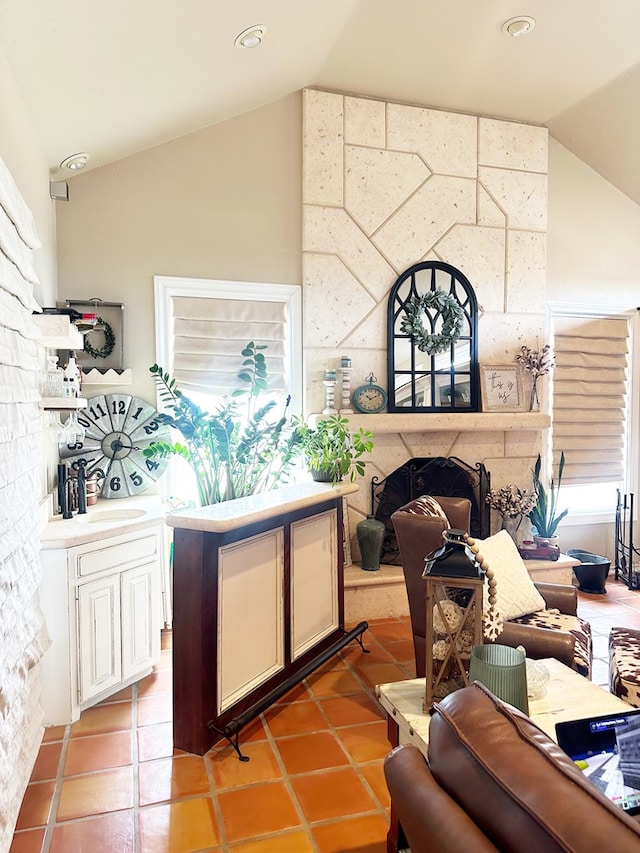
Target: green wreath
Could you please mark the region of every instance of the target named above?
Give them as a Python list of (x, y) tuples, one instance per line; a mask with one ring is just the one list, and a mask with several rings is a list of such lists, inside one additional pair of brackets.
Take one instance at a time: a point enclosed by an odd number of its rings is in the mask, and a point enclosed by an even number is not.
[(107, 358), (113, 352), (116, 339), (112, 328), (109, 323), (98, 315), (96, 325), (92, 331), (102, 331), (104, 335), (104, 342), (103, 346), (99, 348), (93, 347), (89, 341), (89, 333), (85, 334), (83, 350), (89, 355), (94, 358)]
[[(433, 355), (444, 351), (461, 336), (464, 314), (462, 309), (454, 297), (438, 289), (419, 296), (413, 297), (404, 305), (405, 316), (402, 321), (400, 328), (403, 333), (410, 335), (419, 350), (428, 354)], [(441, 332), (437, 334), (427, 333), (422, 320), (422, 314), (428, 309), (433, 309), (441, 314), (443, 321)]]

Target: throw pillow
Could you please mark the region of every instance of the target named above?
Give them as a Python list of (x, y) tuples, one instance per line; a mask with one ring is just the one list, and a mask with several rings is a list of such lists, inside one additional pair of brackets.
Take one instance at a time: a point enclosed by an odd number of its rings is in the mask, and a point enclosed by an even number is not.
[[(493, 571), (497, 582), (496, 593), (496, 608), (505, 621), (527, 615), (545, 609), (545, 602), (535, 586), (513, 540), (506, 530), (502, 530), (484, 540), (476, 539), (480, 553)], [(486, 582), (484, 594), (486, 604), (488, 596)]]
[(401, 507), (399, 511), (407, 513), (432, 517), (439, 517), (445, 522), (447, 527), (449, 526), (448, 518), (441, 505), (434, 497), (427, 495), (423, 495)]

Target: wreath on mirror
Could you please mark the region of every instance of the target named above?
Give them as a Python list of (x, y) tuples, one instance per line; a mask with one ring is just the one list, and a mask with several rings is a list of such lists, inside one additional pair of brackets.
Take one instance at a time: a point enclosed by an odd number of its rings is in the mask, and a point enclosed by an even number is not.
[[(106, 358), (113, 352), (116, 340), (114, 331), (108, 322), (98, 316), (96, 319), (96, 324), (90, 333), (85, 334), (83, 350), (89, 355), (94, 358)], [(92, 346), (89, 340), (89, 334), (100, 330), (104, 336), (104, 342), (101, 348)]]
[[(445, 351), (449, 346), (457, 341), (461, 334), (464, 317), (463, 311), (456, 299), (440, 289), (436, 289), (420, 296), (415, 296), (408, 300), (404, 307), (405, 316), (402, 320), (400, 328), (401, 332), (410, 335), (415, 344), (420, 351), (432, 355)], [(421, 315), (427, 310), (434, 310), (442, 315), (443, 323), (441, 331), (435, 335), (426, 331)]]

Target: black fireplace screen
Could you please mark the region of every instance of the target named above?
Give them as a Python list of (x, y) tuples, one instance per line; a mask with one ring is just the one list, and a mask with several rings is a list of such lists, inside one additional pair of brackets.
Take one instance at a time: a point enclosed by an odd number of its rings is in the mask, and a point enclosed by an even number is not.
[(474, 468), (455, 457), (419, 457), (411, 459), (384, 479), (372, 478), (371, 487), (371, 498), (372, 514), (386, 525), (381, 562), (388, 564), (399, 564), (399, 553), (391, 516), (399, 507), (424, 494), (468, 498), (471, 502), (471, 536), (483, 539), (490, 535), (490, 506), (485, 502), (490, 486), (490, 476), (483, 464), (478, 462)]

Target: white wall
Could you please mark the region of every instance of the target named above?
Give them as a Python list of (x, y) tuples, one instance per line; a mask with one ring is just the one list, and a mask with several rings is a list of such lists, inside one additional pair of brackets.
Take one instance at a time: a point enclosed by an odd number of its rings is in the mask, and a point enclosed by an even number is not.
[(37, 230), (42, 246), (34, 255), (34, 261), (40, 282), (35, 291), (35, 297), (41, 306), (54, 304), (56, 295), (56, 261), (55, 204), (49, 196), (49, 169), (43, 152), (14, 80), (12, 72), (4, 55), (0, 53), (0, 153), (36, 221)]
[[(631, 309), (640, 305), (640, 207), (610, 184), (555, 140), (550, 139), (549, 160), (549, 193), (547, 262), (548, 298), (554, 301), (601, 305), (618, 309)], [(614, 558), (614, 524), (576, 525), (569, 515), (559, 530), (563, 550), (578, 548)]]

